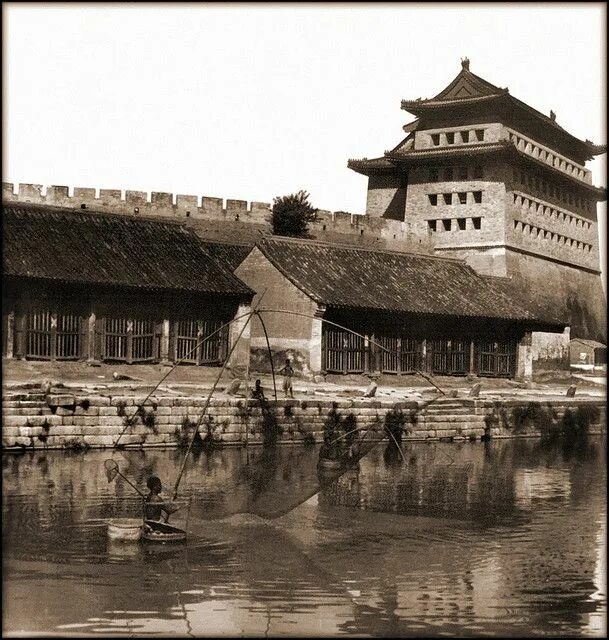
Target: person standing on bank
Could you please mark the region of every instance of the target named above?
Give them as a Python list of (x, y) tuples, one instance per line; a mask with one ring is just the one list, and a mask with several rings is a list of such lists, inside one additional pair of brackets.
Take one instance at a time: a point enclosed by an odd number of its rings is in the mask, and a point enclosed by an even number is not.
[(286, 359), (286, 364), (277, 372), (283, 374), (283, 388), (285, 396), (288, 397), (288, 391), (290, 397), (293, 398), (292, 377), (294, 371), (290, 363), (290, 359)]

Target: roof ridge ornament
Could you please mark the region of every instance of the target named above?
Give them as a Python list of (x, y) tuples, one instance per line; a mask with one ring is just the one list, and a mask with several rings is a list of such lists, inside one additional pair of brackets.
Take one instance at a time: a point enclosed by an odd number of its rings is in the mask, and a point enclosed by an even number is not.
[(550, 110), (550, 118), (552, 121), (556, 121), (556, 113), (552, 110)]
[(461, 63), (462, 69), (469, 71), (469, 68), (470, 62), (469, 58), (465, 57), (466, 58), (461, 58)]

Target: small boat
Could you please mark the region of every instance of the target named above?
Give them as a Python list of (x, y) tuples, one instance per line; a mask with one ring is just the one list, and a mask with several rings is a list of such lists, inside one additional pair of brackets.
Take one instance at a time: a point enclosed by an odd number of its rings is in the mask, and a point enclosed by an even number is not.
[(181, 542), (186, 540), (186, 531), (168, 524), (152, 520), (144, 520), (144, 522), (141, 526), (141, 539), (146, 541), (158, 543), (173, 542)]
[(120, 518), (108, 520), (108, 537), (113, 540), (124, 541), (136, 541), (140, 539), (142, 532), (142, 523), (141, 519), (131, 518)]

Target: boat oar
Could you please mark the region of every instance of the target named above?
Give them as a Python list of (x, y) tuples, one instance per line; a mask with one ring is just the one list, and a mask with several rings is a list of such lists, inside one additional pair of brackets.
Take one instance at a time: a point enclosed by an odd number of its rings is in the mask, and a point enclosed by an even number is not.
[(104, 463), (105, 472), (108, 482), (110, 482), (115, 479), (117, 475), (124, 479), (142, 498), (146, 497), (133, 483), (129, 481), (127, 477), (123, 475), (120, 471), (118, 463), (113, 459), (107, 459)]

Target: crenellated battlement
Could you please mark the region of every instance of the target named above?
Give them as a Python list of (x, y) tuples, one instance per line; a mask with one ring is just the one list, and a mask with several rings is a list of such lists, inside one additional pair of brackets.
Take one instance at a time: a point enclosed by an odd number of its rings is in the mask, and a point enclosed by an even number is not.
[[(255, 225), (264, 233), (271, 233), (271, 203), (204, 196), (127, 190), (56, 186), (22, 183), (16, 186), (11, 183), (3, 183), (3, 202), (22, 202), (131, 215), (173, 217), (187, 219), (198, 229), (203, 231), (208, 227), (216, 229), (220, 226), (225, 226), (229, 236), (235, 223), (247, 223)], [(313, 237), (343, 240), (398, 250), (430, 250), (418, 242), (416, 247), (405, 222), (340, 211), (320, 210), (317, 214), (317, 219), (308, 226)], [(220, 237), (215, 231), (209, 236)], [(215, 225), (222, 222), (226, 225)]]
[(261, 202), (248, 202), (243, 200), (191, 195), (175, 194), (164, 192), (151, 192), (111, 189), (105, 189), (59, 186), (44, 187), (38, 184), (19, 184), (16, 192), (13, 183), (3, 183), (3, 200), (36, 203), (82, 209), (88, 209), (133, 215), (153, 215), (217, 219), (230, 219), (239, 220), (243, 215), (252, 222), (266, 223), (270, 210), (270, 204)]

